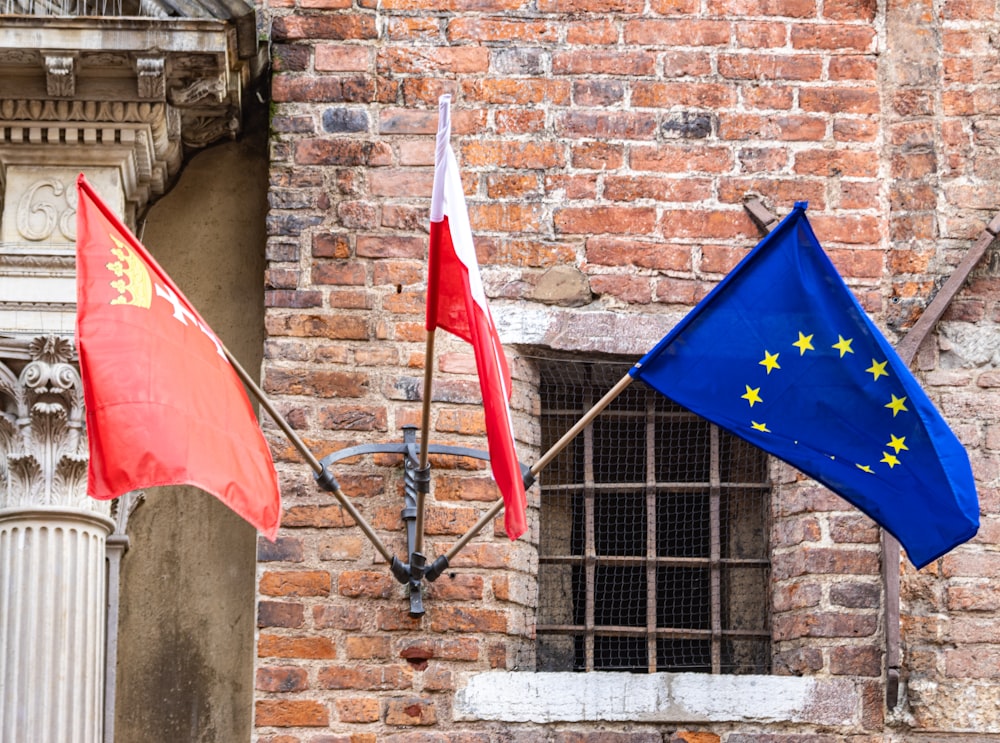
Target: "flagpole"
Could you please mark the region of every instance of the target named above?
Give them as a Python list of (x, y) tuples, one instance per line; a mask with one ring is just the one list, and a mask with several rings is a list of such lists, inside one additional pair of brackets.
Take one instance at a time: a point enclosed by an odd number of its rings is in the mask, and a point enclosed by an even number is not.
[[(429, 439), (430, 429), (430, 413), (432, 390), (434, 355), (435, 330), (428, 330), (425, 348), (421, 435), (419, 455), (418, 473), (426, 473), (428, 466)], [(422, 487), (418, 479), (414, 552), (423, 553), (424, 519), (424, 513), (426, 493), (426, 485)]]
[[(423, 553), (424, 517), (426, 495), (429, 485), (428, 461), (432, 389), (436, 319), (428, 323), (426, 343), (425, 350), (421, 435), (421, 440), (419, 452), (414, 552)], [(450, 138), (450, 108), (451, 96), (446, 94), (439, 97), (438, 113), (439, 117), (435, 143), (435, 165), (430, 218), (431, 222), (440, 222), (443, 218), (444, 192), (444, 170), (443, 165)], [(431, 302), (436, 302), (436, 282), (428, 275), (428, 310)]]
[[(544, 454), (532, 466), (529, 471), (530, 481), (534, 481), (538, 474), (543, 470), (612, 402), (632, 383), (634, 377), (627, 373)], [(444, 556), (449, 563), (459, 551), (502, 511), (505, 503), (500, 498), (450, 549)]]
[[(261, 389), (226, 347), (221, 345), (226, 357), (244, 384), (253, 394), (266, 411), (315, 472), (317, 476), (323, 476), (325, 469), (281, 414), (277, 411)], [(392, 563), (393, 557), (369, 524), (334, 482), (334, 488), (330, 491), (349, 515), (354, 520), (386, 561)]]

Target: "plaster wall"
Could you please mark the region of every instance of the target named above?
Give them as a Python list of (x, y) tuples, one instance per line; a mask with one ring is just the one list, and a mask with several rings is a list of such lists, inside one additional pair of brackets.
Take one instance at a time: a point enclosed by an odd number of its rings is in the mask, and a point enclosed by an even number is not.
[[(190, 487), (152, 488), (129, 519), (130, 548), (122, 562), (122, 607), (118, 640), (116, 743), (221, 743), (250, 740), (253, 676), (255, 531), (212, 496)], [(249, 373), (256, 377), (260, 368), (263, 331), (263, 237), (267, 172), (264, 130), (251, 126), (243, 139), (215, 146), (192, 157), (169, 194), (152, 206), (140, 228), (140, 238)]]

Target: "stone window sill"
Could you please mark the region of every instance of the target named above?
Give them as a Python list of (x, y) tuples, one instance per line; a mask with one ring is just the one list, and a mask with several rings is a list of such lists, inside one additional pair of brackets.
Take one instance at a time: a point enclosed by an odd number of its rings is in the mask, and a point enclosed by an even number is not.
[(724, 722), (795, 723), (842, 726), (862, 723), (862, 687), (854, 678), (833, 678), (683, 674), (485, 672), (466, 675), (456, 696), (454, 711), (456, 720), (483, 720), (538, 723), (575, 722), (720, 723)]

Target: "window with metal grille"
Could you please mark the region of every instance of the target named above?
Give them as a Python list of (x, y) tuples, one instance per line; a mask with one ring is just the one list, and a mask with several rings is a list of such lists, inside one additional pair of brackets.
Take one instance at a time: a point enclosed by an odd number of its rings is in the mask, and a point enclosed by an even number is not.
[[(623, 671), (640, 672), (767, 673), (770, 669), (769, 586), (769, 531), (770, 491), (767, 454), (682, 408), (635, 381), (541, 473), (541, 525), (539, 551), (539, 601), (536, 631), (538, 671)], [(547, 450), (628, 371), (630, 364), (538, 359), (542, 451)]]

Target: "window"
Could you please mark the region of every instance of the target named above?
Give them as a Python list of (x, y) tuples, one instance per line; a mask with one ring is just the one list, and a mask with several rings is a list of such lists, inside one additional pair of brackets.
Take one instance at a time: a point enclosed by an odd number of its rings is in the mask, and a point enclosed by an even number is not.
[[(767, 673), (770, 669), (769, 589), (769, 527), (770, 491), (767, 455), (635, 381), (541, 473), (541, 526), (539, 550), (539, 602), (536, 633), (538, 671), (686, 671), (708, 673)], [(546, 451), (628, 371), (629, 363), (538, 360), (542, 451)]]

